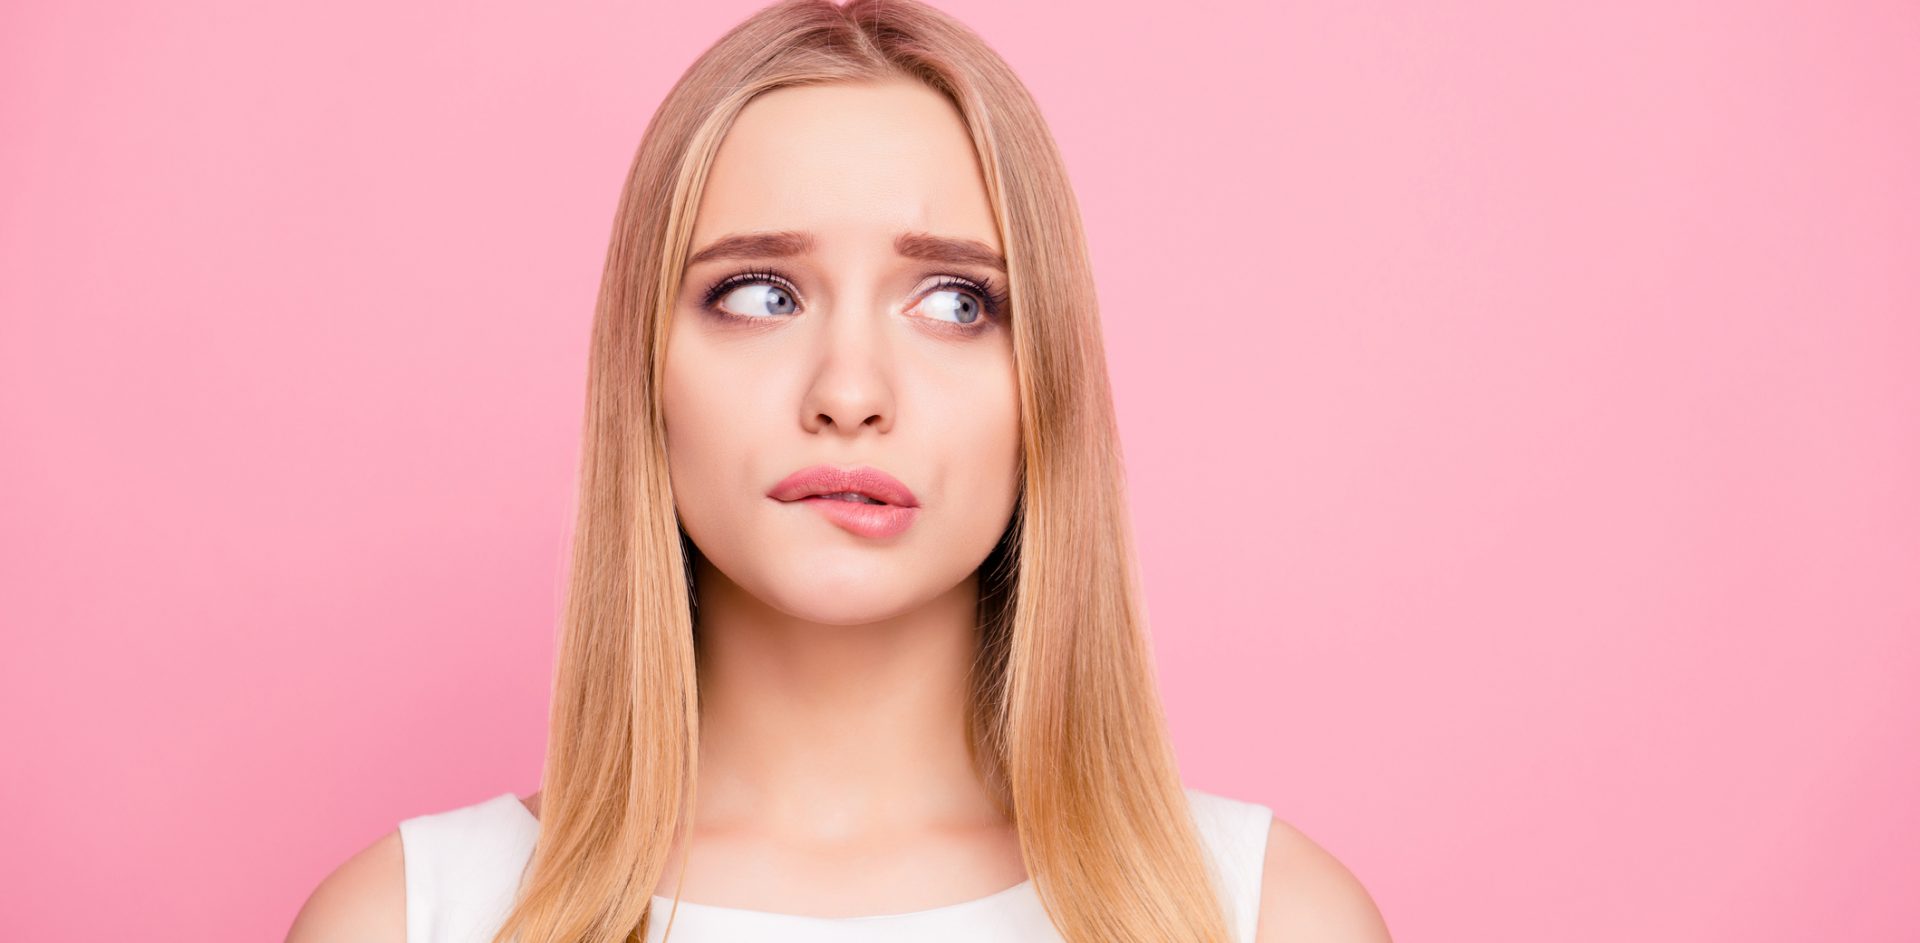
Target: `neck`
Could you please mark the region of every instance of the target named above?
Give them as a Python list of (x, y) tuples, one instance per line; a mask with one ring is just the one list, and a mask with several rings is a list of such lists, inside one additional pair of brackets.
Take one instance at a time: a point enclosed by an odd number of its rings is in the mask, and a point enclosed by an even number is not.
[(815, 622), (772, 609), (695, 554), (701, 739), (696, 818), (702, 828), (752, 827), (801, 839), (829, 840), (935, 826), (984, 826), (1003, 821), (971, 763), (966, 746), (969, 670), (976, 656), (978, 585), (975, 575), (917, 608), (873, 622), (848, 625)]

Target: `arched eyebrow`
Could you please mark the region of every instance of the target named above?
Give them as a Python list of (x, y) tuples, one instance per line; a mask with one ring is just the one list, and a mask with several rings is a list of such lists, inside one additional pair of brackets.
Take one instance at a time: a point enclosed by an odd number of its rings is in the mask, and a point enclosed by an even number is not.
[[(712, 261), (781, 258), (803, 255), (813, 250), (817, 242), (811, 233), (787, 230), (733, 234), (719, 238), (692, 254), (687, 263), (688, 267)], [(894, 243), (895, 251), (903, 257), (954, 264), (990, 267), (1004, 274), (1008, 271), (1005, 258), (990, 246), (978, 240), (939, 236), (923, 232), (906, 232), (897, 236)]]

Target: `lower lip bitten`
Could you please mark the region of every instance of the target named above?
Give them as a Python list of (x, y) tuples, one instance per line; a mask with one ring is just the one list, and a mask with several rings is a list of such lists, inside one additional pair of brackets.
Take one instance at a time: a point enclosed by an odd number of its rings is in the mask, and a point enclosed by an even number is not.
[(906, 530), (917, 516), (918, 508), (883, 504), (874, 504), (820, 496), (810, 496), (790, 503), (808, 505), (838, 526), (859, 536), (878, 538), (898, 535)]

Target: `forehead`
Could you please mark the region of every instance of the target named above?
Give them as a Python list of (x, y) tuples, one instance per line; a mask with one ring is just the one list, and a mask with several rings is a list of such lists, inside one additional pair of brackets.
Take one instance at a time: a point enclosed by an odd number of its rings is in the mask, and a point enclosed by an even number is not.
[(719, 236), (759, 230), (801, 230), (817, 233), (826, 248), (856, 244), (889, 245), (895, 234), (908, 230), (973, 239), (1001, 248), (984, 182), (963, 118), (949, 99), (918, 81), (902, 78), (876, 82), (783, 87), (761, 95), (745, 106), (722, 140), (702, 195), (692, 242), (697, 247)]

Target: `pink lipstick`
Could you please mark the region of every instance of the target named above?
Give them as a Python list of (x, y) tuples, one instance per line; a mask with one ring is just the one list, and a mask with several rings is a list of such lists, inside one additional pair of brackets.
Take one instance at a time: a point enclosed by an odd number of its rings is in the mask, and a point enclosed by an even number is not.
[(781, 481), (768, 492), (769, 498), (786, 503), (807, 505), (835, 524), (858, 536), (880, 538), (895, 536), (905, 531), (918, 514), (918, 502), (909, 488), (883, 471), (867, 466), (844, 468), (828, 465), (817, 465), (799, 470)]

